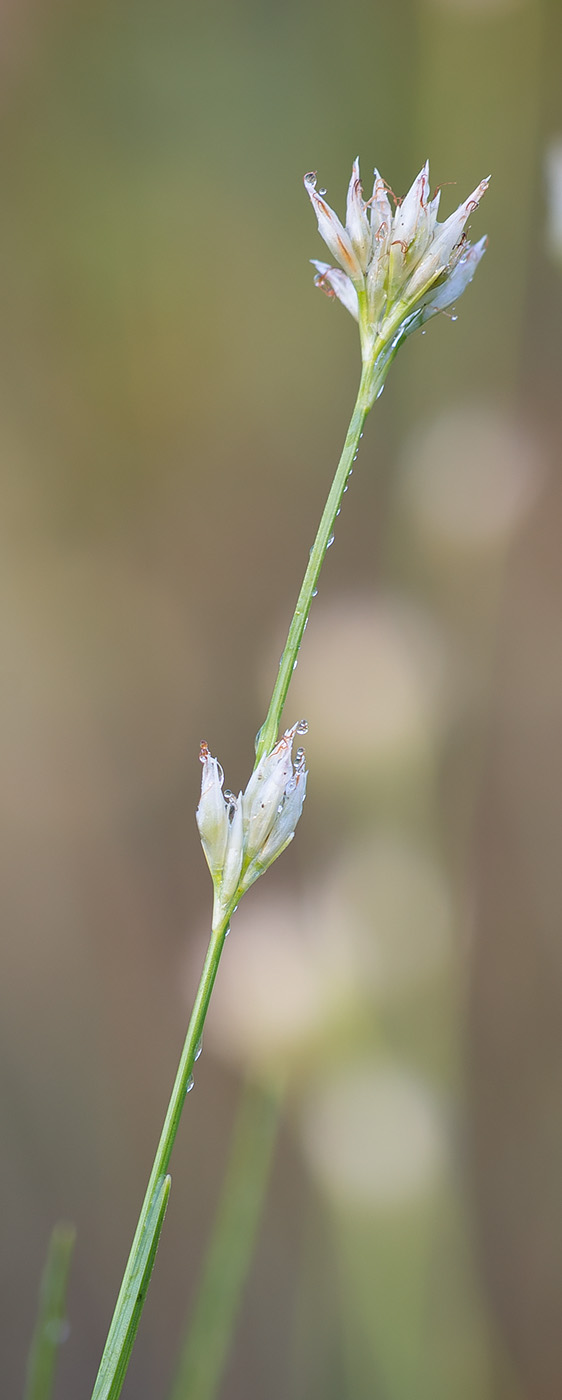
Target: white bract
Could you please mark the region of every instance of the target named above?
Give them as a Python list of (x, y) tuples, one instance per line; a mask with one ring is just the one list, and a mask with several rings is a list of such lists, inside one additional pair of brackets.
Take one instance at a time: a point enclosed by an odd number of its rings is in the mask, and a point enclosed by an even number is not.
[(196, 816), (203, 847), (215, 889), (215, 917), (222, 917), (229, 908), (274, 861), (292, 840), (305, 798), (307, 775), (304, 750), (298, 748), (294, 763), (292, 753), (295, 735), (307, 732), (306, 721), (299, 721), (287, 730), (269, 754), (264, 755), (256, 766), (244, 793), (240, 792), (237, 798), (230, 792), (223, 792), (224, 774), (218, 760), (211, 755), (206, 743), (202, 743), (200, 755), (203, 768), (200, 800)]
[(339, 299), (359, 323), (364, 364), (372, 365), (382, 357), (387, 364), (406, 335), (457, 300), (468, 285), (485, 250), (486, 238), (473, 245), (466, 240), (465, 225), (490, 183), (486, 178), (443, 224), (437, 222), (440, 193), (430, 198), (428, 161), (403, 199), (393, 210), (386, 183), (375, 169), (372, 196), (364, 200), (358, 160), (354, 162), (348, 191), (345, 227), (316, 188), (316, 175), (310, 172), (303, 179), (316, 214), (319, 231), (339, 267), (312, 259), (317, 271), (315, 284)]

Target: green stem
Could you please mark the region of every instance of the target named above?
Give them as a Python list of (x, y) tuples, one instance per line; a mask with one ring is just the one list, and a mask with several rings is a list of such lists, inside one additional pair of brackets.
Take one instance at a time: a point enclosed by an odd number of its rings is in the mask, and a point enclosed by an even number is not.
[(230, 1342), (251, 1260), (269, 1175), (269, 1171), (279, 1120), (282, 1097), (282, 1084), (272, 1084), (264, 1089), (248, 1082), (244, 1087), (237, 1115), (230, 1158), (206, 1256), (200, 1285), (182, 1349), (169, 1400), (214, 1400), (222, 1380)]
[(190, 1081), (229, 922), (229, 916), (224, 916), (221, 922), (212, 931), (188, 1029), (157, 1150), (128, 1260), (93, 1393), (92, 1400), (101, 1400), (106, 1393), (108, 1382), (108, 1359), (113, 1353), (120, 1328), (121, 1314), (130, 1295), (131, 1285), (138, 1268), (138, 1258), (143, 1249), (150, 1226), (154, 1203), (165, 1179)]
[[(143, 1272), (141, 1268), (149, 1243), (149, 1234), (154, 1231), (155, 1208), (158, 1195), (162, 1190), (195, 1060), (197, 1045), (200, 1040), (231, 914), (237, 900), (237, 895), (220, 923), (215, 921), (178, 1069), (154, 1162), (93, 1393), (92, 1400), (114, 1400), (120, 1393), (124, 1370), (119, 1371), (119, 1382), (115, 1385), (114, 1358), (118, 1354), (123, 1318)], [(269, 709), (256, 743), (256, 763), (276, 742), (280, 719), (323, 562), (330, 543), (348, 479), (357, 454), (366, 416), (386, 375), (390, 358), (374, 354), (382, 348), (378, 343), (370, 359), (363, 366), (359, 390), (343, 449), (315, 539), (289, 631)], [(139, 1313), (144, 1299), (144, 1294), (139, 1303)]]
[[(363, 368), (359, 390), (343, 449), (316, 535), (283, 652), (268, 712), (257, 738), (256, 747), (256, 762), (276, 744), (281, 716), (323, 563), (335, 526), (336, 518), (342, 502), (344, 491), (357, 454), (366, 417), (372, 402), (373, 386), (373, 364), (367, 363)], [(385, 378), (381, 372), (381, 384)]]

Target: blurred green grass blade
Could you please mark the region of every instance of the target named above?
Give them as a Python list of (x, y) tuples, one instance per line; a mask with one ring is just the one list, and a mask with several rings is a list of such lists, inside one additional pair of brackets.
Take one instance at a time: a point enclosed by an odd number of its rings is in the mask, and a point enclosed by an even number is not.
[(284, 1086), (276, 1082), (265, 1088), (247, 1082), (243, 1089), (234, 1129), (233, 1143), (204, 1265), (199, 1289), (188, 1325), (168, 1400), (215, 1400), (220, 1387), (252, 1257), (269, 1177), (269, 1171), (279, 1122)]
[(49, 1400), (52, 1394), (59, 1346), (64, 1337), (66, 1314), (66, 1297), (69, 1273), (75, 1239), (74, 1226), (60, 1223), (53, 1229), (41, 1282), (38, 1314), (28, 1358), (24, 1400)]
[(166, 1210), (171, 1186), (171, 1177), (167, 1175), (156, 1193), (148, 1214), (145, 1231), (114, 1315), (91, 1400), (117, 1400), (121, 1392), (150, 1280)]

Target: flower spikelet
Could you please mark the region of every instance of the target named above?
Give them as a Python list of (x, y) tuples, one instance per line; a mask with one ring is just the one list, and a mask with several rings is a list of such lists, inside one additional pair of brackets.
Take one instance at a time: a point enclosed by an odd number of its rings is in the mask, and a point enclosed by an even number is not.
[(345, 226), (316, 188), (316, 173), (305, 174), (304, 182), (317, 218), (319, 231), (339, 266), (335, 267), (314, 260), (316, 285), (341, 301), (359, 323), (363, 360), (367, 364), (395, 349), (412, 330), (457, 300), (472, 278), (487, 245), (484, 238), (473, 246), (467, 241), (465, 227), (489, 185), (489, 178), (483, 179), (469, 197), (442, 223), (437, 222), (440, 194), (431, 197), (427, 161), (402, 201), (396, 201), (376, 169), (371, 197), (364, 200), (358, 159), (354, 160), (348, 192)]
[(200, 799), (196, 814), (201, 840), (215, 889), (215, 904), (219, 915), (224, 914), (281, 853), (292, 839), (301, 813), (306, 791), (307, 774), (304, 750), (299, 748), (293, 761), (294, 736), (307, 732), (306, 721), (299, 721), (286, 731), (270, 753), (263, 756), (256, 766), (244, 792), (235, 797), (230, 791), (223, 791), (224, 775), (218, 760), (211, 755), (206, 743), (202, 743), (200, 756), (203, 767)]

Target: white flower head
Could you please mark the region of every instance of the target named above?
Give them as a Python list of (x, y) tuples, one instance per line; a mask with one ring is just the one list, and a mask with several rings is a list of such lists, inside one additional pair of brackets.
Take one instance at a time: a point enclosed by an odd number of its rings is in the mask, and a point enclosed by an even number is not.
[(299, 721), (286, 731), (270, 753), (263, 756), (257, 764), (245, 790), (236, 797), (228, 791), (223, 792), (224, 775), (218, 760), (212, 757), (206, 743), (201, 744), (200, 758), (203, 766), (201, 796), (196, 816), (203, 847), (215, 889), (215, 901), (219, 913), (224, 913), (276, 859), (291, 841), (302, 810), (306, 789), (307, 774), (304, 749), (298, 749), (293, 762), (294, 737), (307, 731), (306, 721)]
[(303, 179), (317, 217), (319, 232), (340, 266), (335, 267), (313, 260), (316, 270), (315, 283), (333, 297), (337, 297), (359, 323), (364, 364), (373, 364), (379, 356), (387, 356), (389, 347), (395, 349), (405, 335), (458, 298), (471, 279), (485, 248), (485, 239), (473, 246), (467, 241), (465, 231), (469, 217), (477, 207), (490, 182), (486, 177), (446, 221), (438, 224), (439, 192), (431, 199), (427, 161), (402, 201), (389, 198), (389, 188), (375, 169), (372, 196), (364, 200), (358, 160), (354, 160), (348, 193), (345, 227), (316, 188), (316, 173), (308, 173)]

